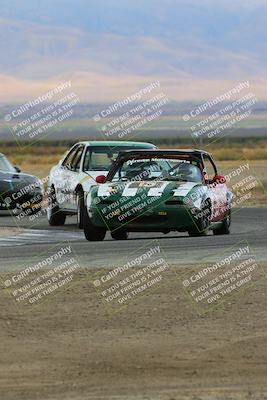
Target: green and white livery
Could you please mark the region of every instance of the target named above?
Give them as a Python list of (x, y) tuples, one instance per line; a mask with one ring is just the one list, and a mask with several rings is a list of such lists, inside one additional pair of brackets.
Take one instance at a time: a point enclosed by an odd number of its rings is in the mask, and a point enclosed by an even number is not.
[(160, 232), (167, 233), (171, 231), (188, 232), (190, 236), (204, 236), (211, 230), (216, 234), (228, 234), (230, 230), (232, 193), (228, 190), (223, 176), (218, 175), (217, 168), (211, 154), (201, 150), (135, 150), (121, 151), (106, 176), (100, 175), (95, 180), (100, 184), (91, 188), (86, 197), (86, 207), (84, 229), (86, 239), (90, 241), (103, 240), (108, 230), (114, 239), (127, 239), (129, 232)]

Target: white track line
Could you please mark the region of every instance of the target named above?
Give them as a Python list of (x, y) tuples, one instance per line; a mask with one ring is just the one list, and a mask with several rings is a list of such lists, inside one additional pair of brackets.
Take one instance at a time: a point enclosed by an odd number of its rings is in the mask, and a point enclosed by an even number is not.
[(27, 244), (46, 243), (54, 243), (58, 237), (61, 242), (65, 240), (75, 241), (84, 238), (82, 231), (75, 232), (71, 232), (60, 230), (55, 231), (49, 230), (31, 230), (29, 229), (24, 232), (19, 234), (6, 237), (0, 237), (0, 247), (14, 246), (19, 246)]

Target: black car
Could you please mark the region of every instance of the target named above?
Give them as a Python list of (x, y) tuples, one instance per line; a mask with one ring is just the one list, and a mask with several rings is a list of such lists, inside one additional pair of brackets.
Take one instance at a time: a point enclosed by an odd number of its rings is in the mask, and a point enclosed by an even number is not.
[(27, 174), (21, 172), (19, 168), (12, 165), (4, 155), (0, 153), (0, 215), (16, 212), (34, 213), (40, 210), (43, 199), (44, 190), (42, 182), (37, 177)]

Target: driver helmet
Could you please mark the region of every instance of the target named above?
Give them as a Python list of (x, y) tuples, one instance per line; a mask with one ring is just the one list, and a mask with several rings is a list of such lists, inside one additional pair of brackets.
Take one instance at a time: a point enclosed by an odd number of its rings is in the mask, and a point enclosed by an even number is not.
[(189, 163), (186, 163), (184, 162), (180, 164), (177, 171), (180, 176), (184, 179), (193, 181), (199, 177), (198, 171), (198, 167), (195, 166)]

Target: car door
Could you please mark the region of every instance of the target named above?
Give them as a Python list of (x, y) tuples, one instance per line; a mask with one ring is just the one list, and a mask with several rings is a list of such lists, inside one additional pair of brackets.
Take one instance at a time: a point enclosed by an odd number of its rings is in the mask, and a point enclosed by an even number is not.
[(211, 220), (215, 222), (216, 221), (220, 221), (226, 215), (227, 209), (227, 187), (224, 181), (216, 181), (215, 179), (217, 175), (217, 169), (215, 163), (209, 154), (203, 156), (204, 164), (204, 177), (208, 187), (209, 195), (211, 199), (212, 207), (212, 215)]
[(77, 146), (73, 155), (74, 156), (69, 159), (67, 164), (64, 164), (65, 168), (64, 180), (63, 184), (64, 204), (64, 208), (73, 211), (77, 212), (77, 203), (76, 192), (75, 190), (80, 180), (80, 169), (83, 156), (85, 147), (84, 143)]
[(78, 144), (76, 144), (76, 145), (72, 147), (66, 155), (62, 162), (55, 168), (51, 174), (50, 179), (50, 184), (54, 186), (56, 194), (57, 201), (60, 207), (60, 208), (64, 208), (65, 203), (67, 203), (66, 199), (65, 198), (65, 183), (68, 178), (69, 171), (69, 167), (74, 156), (77, 150)]

